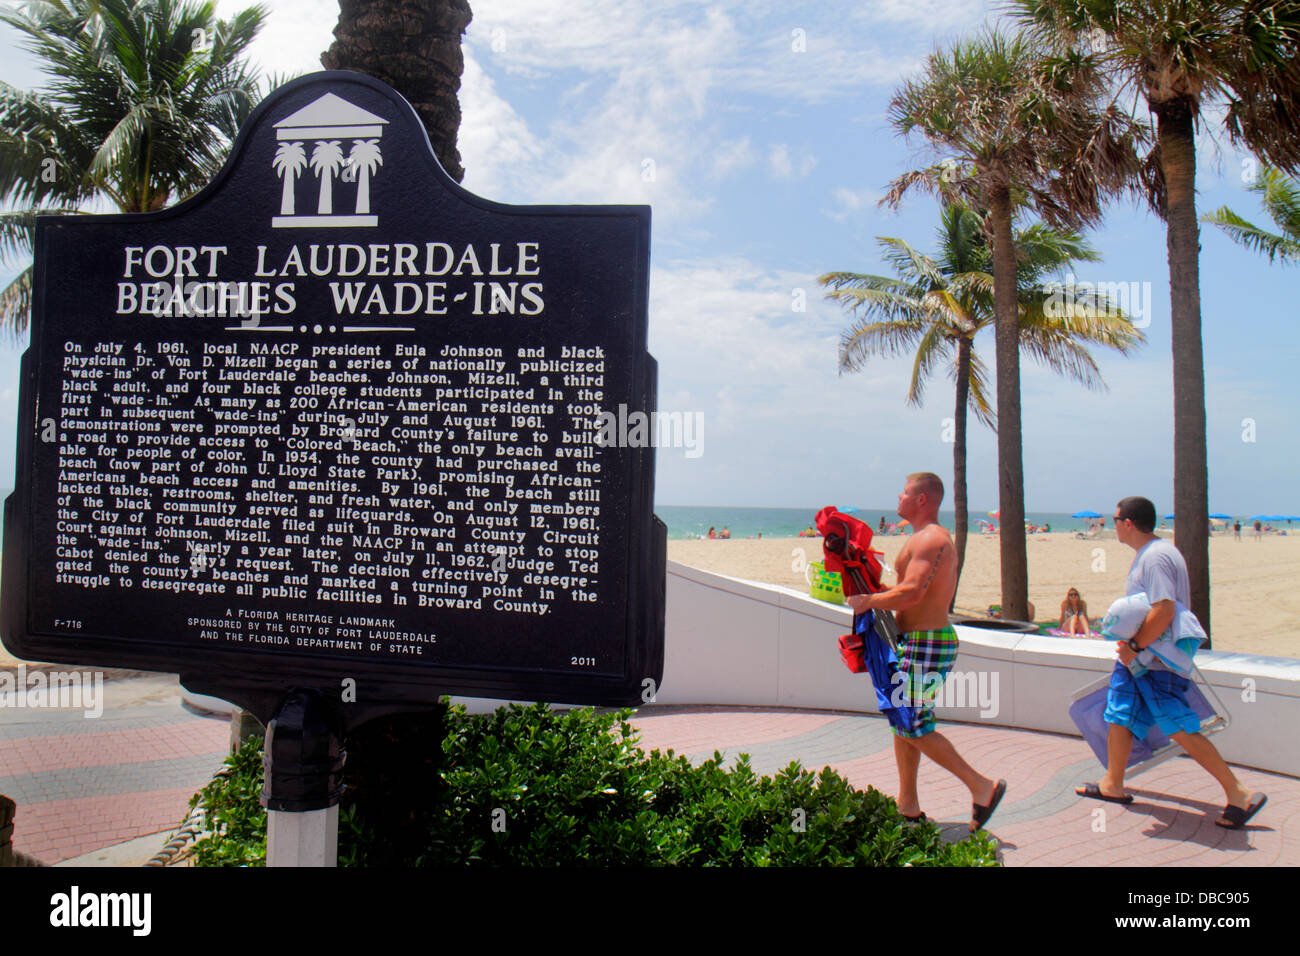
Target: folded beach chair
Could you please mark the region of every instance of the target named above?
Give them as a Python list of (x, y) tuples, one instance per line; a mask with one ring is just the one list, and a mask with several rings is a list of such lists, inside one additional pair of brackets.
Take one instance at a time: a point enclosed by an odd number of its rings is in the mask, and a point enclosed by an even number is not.
[[(1107, 746), (1108, 726), (1103, 720), (1111, 677), (1107, 675), (1080, 688), (1072, 694), (1069, 714), (1103, 767), (1107, 767)], [(1209, 682), (1193, 663), (1191, 682), (1186, 696), (1188, 704), (1201, 720), (1200, 733), (1208, 737), (1220, 732), (1230, 726), (1230, 715)], [(1171, 740), (1156, 727), (1152, 728), (1145, 739), (1135, 739), (1126, 770), (1126, 776), (1132, 776), (1151, 768), (1182, 752), (1182, 748)]]

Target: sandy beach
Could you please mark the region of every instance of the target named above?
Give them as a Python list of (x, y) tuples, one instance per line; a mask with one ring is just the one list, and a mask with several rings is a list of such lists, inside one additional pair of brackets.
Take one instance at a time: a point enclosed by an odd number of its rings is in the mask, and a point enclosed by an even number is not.
[[(1224, 533), (1210, 540), (1213, 649), (1300, 659), (1300, 535), (1267, 535), (1257, 542), (1245, 533), (1241, 542)], [(1099, 619), (1114, 599), (1124, 594), (1124, 583), (1134, 552), (1110, 536), (1087, 540), (1056, 532), (1029, 536), (1029, 596), (1040, 622), (1057, 616), (1067, 590), (1073, 585), (1087, 603), (1090, 619)], [(806, 590), (801, 561), (822, 560), (821, 538), (793, 538), (668, 541), (669, 560), (730, 576)], [(959, 613), (983, 614), (989, 604), (1000, 603), (998, 539), (994, 536), (973, 536), (968, 541), (966, 559), (956, 603)], [(898, 535), (876, 537), (873, 542), (890, 568), (907, 538)], [(893, 583), (894, 575), (886, 573), (886, 582)]]

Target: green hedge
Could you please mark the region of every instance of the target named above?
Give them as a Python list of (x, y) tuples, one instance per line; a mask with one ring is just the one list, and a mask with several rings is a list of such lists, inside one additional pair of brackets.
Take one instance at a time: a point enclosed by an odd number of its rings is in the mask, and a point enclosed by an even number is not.
[[(719, 753), (698, 767), (672, 752), (642, 752), (628, 720), (632, 712), (554, 711), (543, 705), (503, 707), (492, 714), (469, 716), (459, 706), (449, 709), (441, 775), (443, 785), (430, 795), (432, 821), (399, 857), (404, 864), (447, 866), (841, 866), (996, 866), (996, 844), (983, 833), (946, 845), (932, 824), (906, 825), (892, 800), (873, 788), (857, 791), (829, 767), (816, 775), (794, 763), (773, 777), (755, 775), (745, 754), (728, 771)], [(262, 779), (261, 740), (254, 738), (228, 762), (231, 767), (194, 798), (192, 805), (202, 805), (212, 834), (196, 845), (198, 865), (263, 865), (265, 857), (265, 814), (258, 802)], [(375, 821), (366, 821), (346, 800), (340, 814), (339, 864), (359, 865), (392, 859), (391, 847), (384, 847)]]

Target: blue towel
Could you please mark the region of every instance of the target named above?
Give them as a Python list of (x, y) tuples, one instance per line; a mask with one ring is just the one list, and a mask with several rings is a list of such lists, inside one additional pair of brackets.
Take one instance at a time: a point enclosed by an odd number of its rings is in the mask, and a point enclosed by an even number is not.
[(874, 611), (869, 610), (863, 614), (854, 616), (853, 631), (864, 639), (864, 657), (875, 692), (878, 708), (895, 730), (909, 734), (915, 723), (916, 716), (913, 708), (905, 705), (894, 706), (895, 688), (900, 686), (902, 679), (899, 675), (898, 660), (896, 654), (876, 632)]

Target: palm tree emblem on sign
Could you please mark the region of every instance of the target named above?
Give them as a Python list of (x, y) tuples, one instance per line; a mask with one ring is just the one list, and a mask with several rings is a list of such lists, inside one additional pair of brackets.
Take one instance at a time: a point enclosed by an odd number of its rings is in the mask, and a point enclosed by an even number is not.
[[(327, 93), (274, 124), (279, 145), (271, 165), (283, 181), (280, 214), (271, 218), (275, 228), (378, 226), (378, 217), (370, 211), (372, 179), (384, 163), (378, 142), (388, 121), (332, 93)], [(300, 174), (308, 165), (317, 178), (317, 201), (315, 214), (297, 214), (296, 191)], [(335, 179), (340, 183), (355, 184), (353, 211), (336, 212)], [(347, 206), (349, 189), (342, 187), (338, 205)], [(346, 159), (340, 144), (346, 139), (352, 139), (352, 147)], [(309, 162), (305, 145), (312, 142)]]
[(317, 213), (322, 216), (332, 215), (332, 189), (333, 179), (343, 162), (343, 153), (337, 140), (318, 142), (313, 150), (311, 164), (320, 179), (320, 189)]
[(369, 179), (383, 162), (377, 139), (355, 141), (349, 154), (343, 176), (345, 181), (357, 181), (357, 190), (356, 213), (361, 214), (369, 214)]
[(281, 208), (281, 216), (293, 216), (295, 211), (295, 197), (294, 186), (297, 176), (307, 165), (307, 158), (302, 142), (281, 142), (273, 160), (273, 166), (283, 181)]

